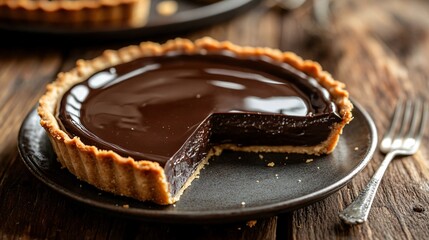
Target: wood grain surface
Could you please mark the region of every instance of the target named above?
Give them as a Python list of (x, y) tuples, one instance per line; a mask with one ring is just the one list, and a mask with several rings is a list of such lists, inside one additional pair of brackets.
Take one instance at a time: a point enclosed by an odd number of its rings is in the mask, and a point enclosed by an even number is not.
[(262, 239), (331, 239), (336, 238), (359, 239), (429, 239), (429, 130), (425, 134), (422, 146), (414, 156), (400, 158), (392, 162), (382, 182), (367, 223), (351, 227), (342, 223), (337, 214), (355, 198), (377, 168), (384, 156), (378, 151), (367, 167), (342, 189), (321, 201), (301, 209), (268, 218), (253, 221), (212, 225), (184, 225), (152, 223), (105, 214), (71, 200), (55, 192), (31, 175), (22, 162), (17, 151), (17, 134), (22, 120), (44, 91), (44, 86), (55, 78), (57, 72), (70, 70), (78, 58), (88, 59), (97, 56), (105, 49), (114, 49), (147, 40), (163, 42), (167, 39), (179, 36), (194, 39), (204, 36), (211, 36), (220, 40), (229, 40), (241, 45), (264, 46), (295, 52), (305, 58), (316, 60), (337, 79), (346, 83), (352, 98), (359, 103), (372, 115), (380, 134), (385, 130), (396, 101), (401, 98), (411, 99), (421, 97), (429, 100), (429, 1), (420, 0), (406, 1), (396, 0), (340, 0), (331, 2), (331, 12), (328, 24), (322, 25), (313, 18), (313, 3), (309, 1), (299, 9), (289, 12), (269, 7), (266, 0), (255, 8), (228, 21), (191, 32), (148, 38), (125, 39), (120, 41), (76, 42), (72, 40), (32, 39), (32, 35), (12, 35), (0, 32), (4, 42), (0, 49), (0, 238), (5, 239)]

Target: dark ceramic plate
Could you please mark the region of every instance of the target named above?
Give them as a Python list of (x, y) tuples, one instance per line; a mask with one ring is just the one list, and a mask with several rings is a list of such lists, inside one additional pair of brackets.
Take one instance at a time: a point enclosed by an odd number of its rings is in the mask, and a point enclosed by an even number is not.
[[(39, 118), (35, 110), (31, 111), (23, 123), (19, 135), (19, 152), (28, 169), (38, 178), (50, 187), (71, 198), (99, 209), (126, 216), (153, 221), (176, 222), (183, 223), (220, 222), (251, 219), (273, 215), (308, 205), (324, 198), (341, 188), (366, 166), (373, 154), (377, 143), (377, 135), (375, 126), (371, 118), (359, 105), (355, 103), (354, 120), (346, 127), (335, 151), (331, 155), (317, 157), (304, 155), (278, 154), (262, 154), (227, 152), (211, 160), (200, 175), (184, 193), (179, 201), (175, 205), (163, 206), (137, 201), (129, 198), (116, 196), (99, 190), (85, 183), (78, 180), (57, 162), (50, 143), (43, 128), (39, 124)], [(274, 163), (273, 167), (268, 166), (270, 162)], [(123, 208), (126, 204), (130, 208)]]
[(0, 29), (14, 32), (29, 33), (62, 37), (109, 38), (117, 38), (143, 36), (152, 36), (161, 34), (165, 34), (192, 29), (212, 24), (235, 16), (255, 5), (261, 0), (224, 0), (210, 4), (200, 4), (190, 0), (177, 0), (179, 8), (175, 14), (170, 16), (163, 16), (157, 13), (156, 8), (157, 4), (163, 0), (151, 0), (151, 10), (149, 16), (148, 22), (145, 26), (139, 27), (131, 27), (127, 26), (119, 27), (113, 27), (99, 26), (95, 27), (87, 26), (83, 28), (61, 27), (57, 26), (31, 25), (23, 23), (13, 23), (5, 21), (0, 21)]

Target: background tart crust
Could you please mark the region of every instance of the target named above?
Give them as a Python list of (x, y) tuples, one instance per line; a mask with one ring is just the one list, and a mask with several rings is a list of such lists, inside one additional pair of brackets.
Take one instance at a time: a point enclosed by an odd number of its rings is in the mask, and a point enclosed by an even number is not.
[[(308, 60), (304, 60), (293, 53), (267, 48), (241, 47), (227, 41), (222, 42), (206, 37), (193, 42), (185, 39), (171, 40), (162, 45), (151, 42), (145, 42), (138, 45), (129, 46), (116, 51), (107, 50), (100, 56), (91, 60), (78, 60), (75, 68), (68, 72), (58, 74), (57, 80), (48, 85), (46, 93), (42, 96), (39, 102), (38, 112), (41, 118), (41, 124), (46, 130), (54, 149), (61, 164), (77, 177), (103, 190), (117, 194), (131, 197), (145, 201), (150, 201), (160, 204), (171, 204), (178, 200), (183, 191), (198, 174), (201, 168), (211, 156), (220, 154), (223, 149), (229, 149), (241, 151), (270, 152), (293, 152), (313, 154), (318, 155), (333, 152), (343, 128), (352, 118), (351, 111), (353, 107), (348, 97), (348, 92), (344, 89), (345, 85), (333, 79), (331, 75), (322, 69), (318, 63)], [(285, 62), (299, 70), (313, 77), (330, 92), (342, 118), (341, 122), (336, 124), (327, 140), (316, 146), (306, 147), (278, 146), (261, 146), (239, 147), (230, 144), (217, 146), (210, 152), (208, 157), (204, 159), (193, 175), (175, 197), (171, 196), (163, 168), (158, 163), (142, 159), (136, 159), (122, 157), (114, 152), (98, 149), (94, 146), (85, 145), (78, 137), (70, 138), (65, 132), (61, 130), (55, 117), (57, 104), (68, 89), (77, 83), (85, 80), (95, 73), (112, 66), (122, 63), (128, 62), (141, 57), (162, 55), (169, 51), (180, 50), (187, 53), (197, 53), (203, 51), (229, 50), (240, 56), (266, 56), (275, 60)]]
[(59, 0), (0, 0), (0, 19), (4, 19), (21, 22), (27, 22), (50, 25), (75, 25), (79, 26), (85, 24), (85, 26), (89, 25), (116, 26), (122, 26), (125, 24), (128, 26), (142, 26), (147, 22), (150, 6), (150, 0)]

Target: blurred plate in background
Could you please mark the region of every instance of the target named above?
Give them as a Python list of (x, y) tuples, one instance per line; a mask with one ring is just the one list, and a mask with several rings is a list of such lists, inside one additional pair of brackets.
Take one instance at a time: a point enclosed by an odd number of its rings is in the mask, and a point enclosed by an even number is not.
[(243, 12), (256, 5), (261, 0), (224, 0), (209, 4), (204, 4), (189, 0), (176, 0), (178, 8), (174, 14), (167, 16), (160, 15), (156, 8), (159, 4), (165, 0), (151, 0), (151, 9), (147, 25), (140, 27), (129, 27), (131, 26), (116, 27), (100, 26), (73, 28), (58, 26), (52, 26), (23, 23), (18, 23), (7, 21), (0, 21), (0, 30), (16, 33), (34, 34), (46, 37), (76, 37), (99, 38), (111, 38), (115, 39), (131, 37), (152, 36), (166, 34), (194, 29), (226, 20)]

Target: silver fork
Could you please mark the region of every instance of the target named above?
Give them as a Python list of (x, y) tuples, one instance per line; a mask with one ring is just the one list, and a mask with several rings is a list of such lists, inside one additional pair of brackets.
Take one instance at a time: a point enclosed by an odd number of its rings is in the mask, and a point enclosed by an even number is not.
[(421, 142), (428, 116), (428, 104), (418, 99), (414, 104), (410, 101), (400, 101), (395, 110), (389, 130), (385, 134), (380, 144), (380, 151), (386, 154), (385, 158), (378, 169), (374, 174), (365, 188), (352, 203), (339, 214), (340, 218), (347, 224), (360, 224), (367, 220), (372, 203), (381, 180), (390, 162), (397, 156), (401, 155), (403, 156), (412, 155), (417, 152), (418, 149)]

